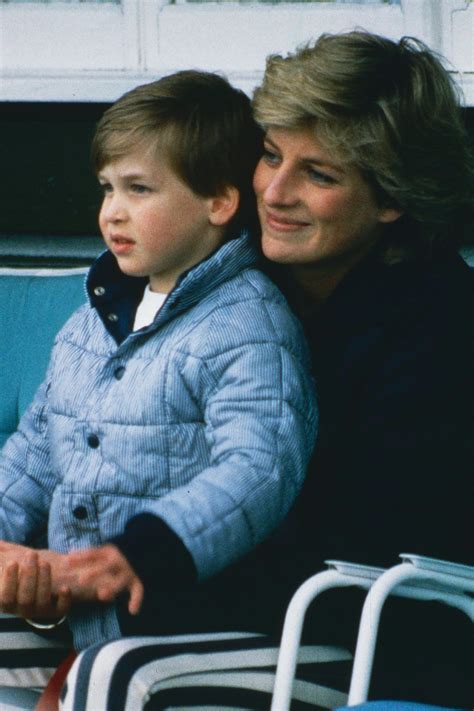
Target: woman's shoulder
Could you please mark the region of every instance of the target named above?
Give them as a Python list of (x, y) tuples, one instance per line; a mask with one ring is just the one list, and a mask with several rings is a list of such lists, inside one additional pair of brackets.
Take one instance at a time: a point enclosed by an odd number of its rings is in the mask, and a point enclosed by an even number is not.
[(435, 329), (439, 331), (472, 330), (474, 313), (473, 309), (474, 303), (473, 298), (474, 272), (458, 254), (443, 255), (433, 259), (392, 267), (392, 273), (389, 267), (384, 281), (385, 291), (385, 298), (381, 303), (393, 317), (399, 319), (401, 314), (412, 322), (417, 318), (418, 326)]
[(383, 366), (382, 361), (392, 361), (399, 357), (408, 358), (413, 362), (418, 358), (421, 367), (425, 369), (428, 359), (433, 366), (447, 360), (466, 364), (472, 352), (474, 322), (473, 273), (464, 261), (456, 256), (422, 262), (406, 262), (391, 266), (373, 261), (362, 264), (339, 285), (322, 310), (319, 318), (306, 328), (314, 350), (329, 365), (342, 362), (347, 372), (354, 374), (358, 363), (363, 369), (369, 361), (375, 369)]
[(447, 254), (427, 259), (409, 260), (390, 265), (373, 258), (356, 268), (340, 286), (334, 295), (334, 306), (340, 309), (347, 308), (363, 319), (370, 314), (381, 317), (386, 321), (392, 315), (397, 318), (401, 312), (409, 312), (413, 314), (430, 312), (439, 316), (445, 313), (472, 309), (472, 300), (474, 281), (474, 271), (458, 254)]
[[(407, 283), (411, 288), (420, 290), (431, 289), (441, 286), (450, 284), (456, 293), (471, 290), (473, 285), (473, 271), (462, 257), (456, 253), (443, 253), (431, 258), (409, 261), (397, 266), (401, 277), (407, 279)], [(397, 265), (391, 268), (396, 269)]]

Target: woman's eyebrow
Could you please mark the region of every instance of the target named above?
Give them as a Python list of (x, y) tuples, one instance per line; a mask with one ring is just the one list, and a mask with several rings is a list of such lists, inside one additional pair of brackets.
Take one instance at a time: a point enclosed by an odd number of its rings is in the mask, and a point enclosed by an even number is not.
[(276, 148), (278, 151), (279, 149), (276, 143), (270, 138), (268, 134), (267, 133), (264, 137), (264, 143), (268, 143), (272, 145), (272, 147)]
[(345, 174), (344, 168), (338, 164), (331, 163), (330, 161), (325, 160), (318, 157), (310, 156), (304, 156), (300, 159), (301, 165), (312, 166), (316, 166), (322, 168), (327, 168), (341, 175)]

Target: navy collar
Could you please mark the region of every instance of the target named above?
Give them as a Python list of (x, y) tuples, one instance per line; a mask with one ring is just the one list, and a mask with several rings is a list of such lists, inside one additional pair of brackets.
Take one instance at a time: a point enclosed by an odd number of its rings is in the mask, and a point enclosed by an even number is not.
[(105, 326), (117, 343), (121, 343), (131, 331), (136, 310), (149, 279), (127, 276), (119, 269), (116, 259), (109, 250), (100, 255), (90, 269), (86, 282), (86, 287), (91, 305), (96, 309)]
[[(247, 268), (259, 265), (259, 257), (254, 239), (247, 231), (243, 231), (238, 237), (228, 240), (213, 253), (200, 262), (181, 274), (154, 321), (147, 329), (161, 325), (183, 312), (204, 298), (219, 285)], [(110, 251), (104, 251), (91, 267), (86, 282), (86, 287), (91, 306), (96, 309), (107, 330), (118, 344), (122, 343), (132, 331), (135, 314), (142, 297), (148, 278), (126, 276), (119, 268), (116, 259)]]

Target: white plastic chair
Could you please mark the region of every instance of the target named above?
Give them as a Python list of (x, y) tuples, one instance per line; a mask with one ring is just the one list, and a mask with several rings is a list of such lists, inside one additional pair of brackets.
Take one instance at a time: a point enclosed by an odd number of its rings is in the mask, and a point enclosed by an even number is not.
[(338, 588), (355, 585), (364, 589), (369, 589), (385, 570), (381, 568), (355, 564), (339, 561), (327, 560), (328, 569), (311, 577), (301, 585), (293, 596), (286, 612), (276, 672), (271, 711), (286, 711), (290, 706), (295, 675), (298, 651), (300, 644), (304, 620), (308, 608), (317, 596), (330, 589)]
[(389, 569), (374, 582), (365, 600), (362, 612), (354, 660), (348, 701), (348, 705), (352, 706), (366, 701), (369, 687), (379, 623), (383, 605), (390, 594), (414, 599), (435, 600), (457, 608), (468, 615), (471, 621), (474, 621), (474, 567), (442, 561), (431, 558), (409, 554), (401, 554), (402, 563)]
[(437, 600), (458, 608), (474, 620), (474, 600), (470, 596), (474, 591), (474, 568), (411, 554), (401, 554), (402, 563), (387, 570), (379, 568), (337, 561), (326, 561), (329, 569), (311, 577), (300, 586), (290, 602), (285, 618), (275, 680), (271, 711), (287, 711), (290, 707), (297, 657), (305, 615), (309, 606), (320, 593), (330, 589), (355, 585), (369, 591), (363, 607), (352, 673), (348, 704), (352, 706), (367, 700), (378, 626), (383, 605), (389, 594), (410, 598), (426, 600)]

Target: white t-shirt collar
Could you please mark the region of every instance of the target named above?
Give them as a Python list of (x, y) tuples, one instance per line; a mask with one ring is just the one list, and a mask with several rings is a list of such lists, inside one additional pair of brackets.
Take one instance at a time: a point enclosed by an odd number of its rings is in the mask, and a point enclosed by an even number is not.
[(133, 326), (133, 331), (136, 331), (149, 325), (154, 321), (156, 315), (162, 306), (168, 295), (167, 293), (155, 292), (151, 291), (149, 284), (144, 288), (145, 290), (142, 299), (137, 309)]

